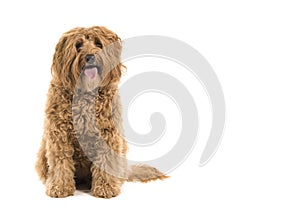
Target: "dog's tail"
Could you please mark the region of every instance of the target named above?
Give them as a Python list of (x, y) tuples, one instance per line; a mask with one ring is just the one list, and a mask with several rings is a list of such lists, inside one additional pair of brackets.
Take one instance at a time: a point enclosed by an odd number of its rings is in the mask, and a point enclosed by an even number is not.
[(133, 165), (129, 167), (129, 174), (127, 180), (127, 181), (132, 182), (147, 182), (159, 179), (162, 180), (169, 177), (170, 176), (167, 176), (155, 168), (147, 165)]

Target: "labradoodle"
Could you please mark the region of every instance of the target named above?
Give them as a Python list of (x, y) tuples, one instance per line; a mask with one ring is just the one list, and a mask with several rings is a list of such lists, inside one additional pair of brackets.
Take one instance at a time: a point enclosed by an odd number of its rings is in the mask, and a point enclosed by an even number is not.
[(75, 190), (83, 184), (90, 189), (93, 196), (105, 198), (110, 198), (120, 194), (120, 188), (125, 181), (136, 181), (147, 182), (151, 180), (162, 179), (168, 177), (149, 165), (138, 165), (128, 166), (126, 160), (127, 144), (123, 136), (121, 104), (118, 88), (123, 66), (120, 60), (122, 46), (120, 38), (113, 32), (104, 27), (95, 26), (90, 28), (75, 28), (65, 33), (56, 46), (52, 66), (52, 79), (50, 83), (45, 111), (44, 132), (36, 166), (39, 177), (46, 186), (46, 194), (52, 197), (65, 197), (74, 195)]

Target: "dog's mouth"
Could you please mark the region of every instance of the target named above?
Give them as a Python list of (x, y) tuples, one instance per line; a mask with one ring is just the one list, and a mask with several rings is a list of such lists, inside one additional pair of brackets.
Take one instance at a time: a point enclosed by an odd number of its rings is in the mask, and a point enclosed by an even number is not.
[(100, 70), (101, 69), (97, 66), (93, 66), (95, 65), (91, 66), (84, 66), (83, 70), (85, 75), (90, 79), (92, 80), (93, 79), (99, 74)]
[(96, 89), (99, 85), (101, 81), (101, 73), (102, 71), (100, 65), (96, 64), (89, 64), (82, 67), (82, 71), (80, 75), (77, 87), (77, 90), (83, 92), (90, 92)]

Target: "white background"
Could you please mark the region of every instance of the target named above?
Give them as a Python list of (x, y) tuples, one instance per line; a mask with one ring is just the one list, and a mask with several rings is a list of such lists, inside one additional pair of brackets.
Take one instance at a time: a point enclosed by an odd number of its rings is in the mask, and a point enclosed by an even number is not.
[[(0, 37), (1, 69), (0, 87), (1, 99), (1, 152), (0, 157), (1, 177), (1, 213), (30, 212), (53, 213), (176, 213), (299, 213), (300, 170), (300, 139), (299, 134), (300, 122), (300, 63), (300, 25), (299, 0), (270, 1), (262, 0), (243, 1), (239, 0), (179, 1), (53, 1), (28, 1), (1, 1), (0, 6), (0, 15), (1, 29)], [(208, 98), (204, 95), (197, 103), (203, 102), (203, 109), (200, 108), (199, 117), (206, 132), (200, 133), (199, 142), (186, 161), (172, 173), (170, 179), (147, 184), (125, 183), (120, 196), (109, 200), (95, 198), (77, 191), (76, 196), (63, 199), (48, 198), (44, 193), (44, 186), (39, 182), (33, 168), (42, 133), (43, 113), (47, 90), (50, 79), (50, 67), (55, 45), (63, 32), (76, 26), (104, 25), (116, 32), (122, 38), (153, 34), (173, 37), (186, 42), (198, 50), (212, 65), (222, 85), (225, 95), (227, 111), (226, 130), (219, 150), (209, 163), (202, 168), (198, 167), (201, 151), (205, 142), (209, 125), (210, 110), (206, 108)]]

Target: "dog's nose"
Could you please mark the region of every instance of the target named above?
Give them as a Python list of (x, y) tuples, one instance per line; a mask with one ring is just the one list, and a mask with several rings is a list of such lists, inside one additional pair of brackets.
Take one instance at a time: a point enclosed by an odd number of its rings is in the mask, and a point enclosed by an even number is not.
[(85, 60), (86, 58), (86, 63), (92, 64), (92, 62), (93, 64), (95, 60), (95, 56), (93, 54), (90, 54), (86, 55), (86, 56)]

